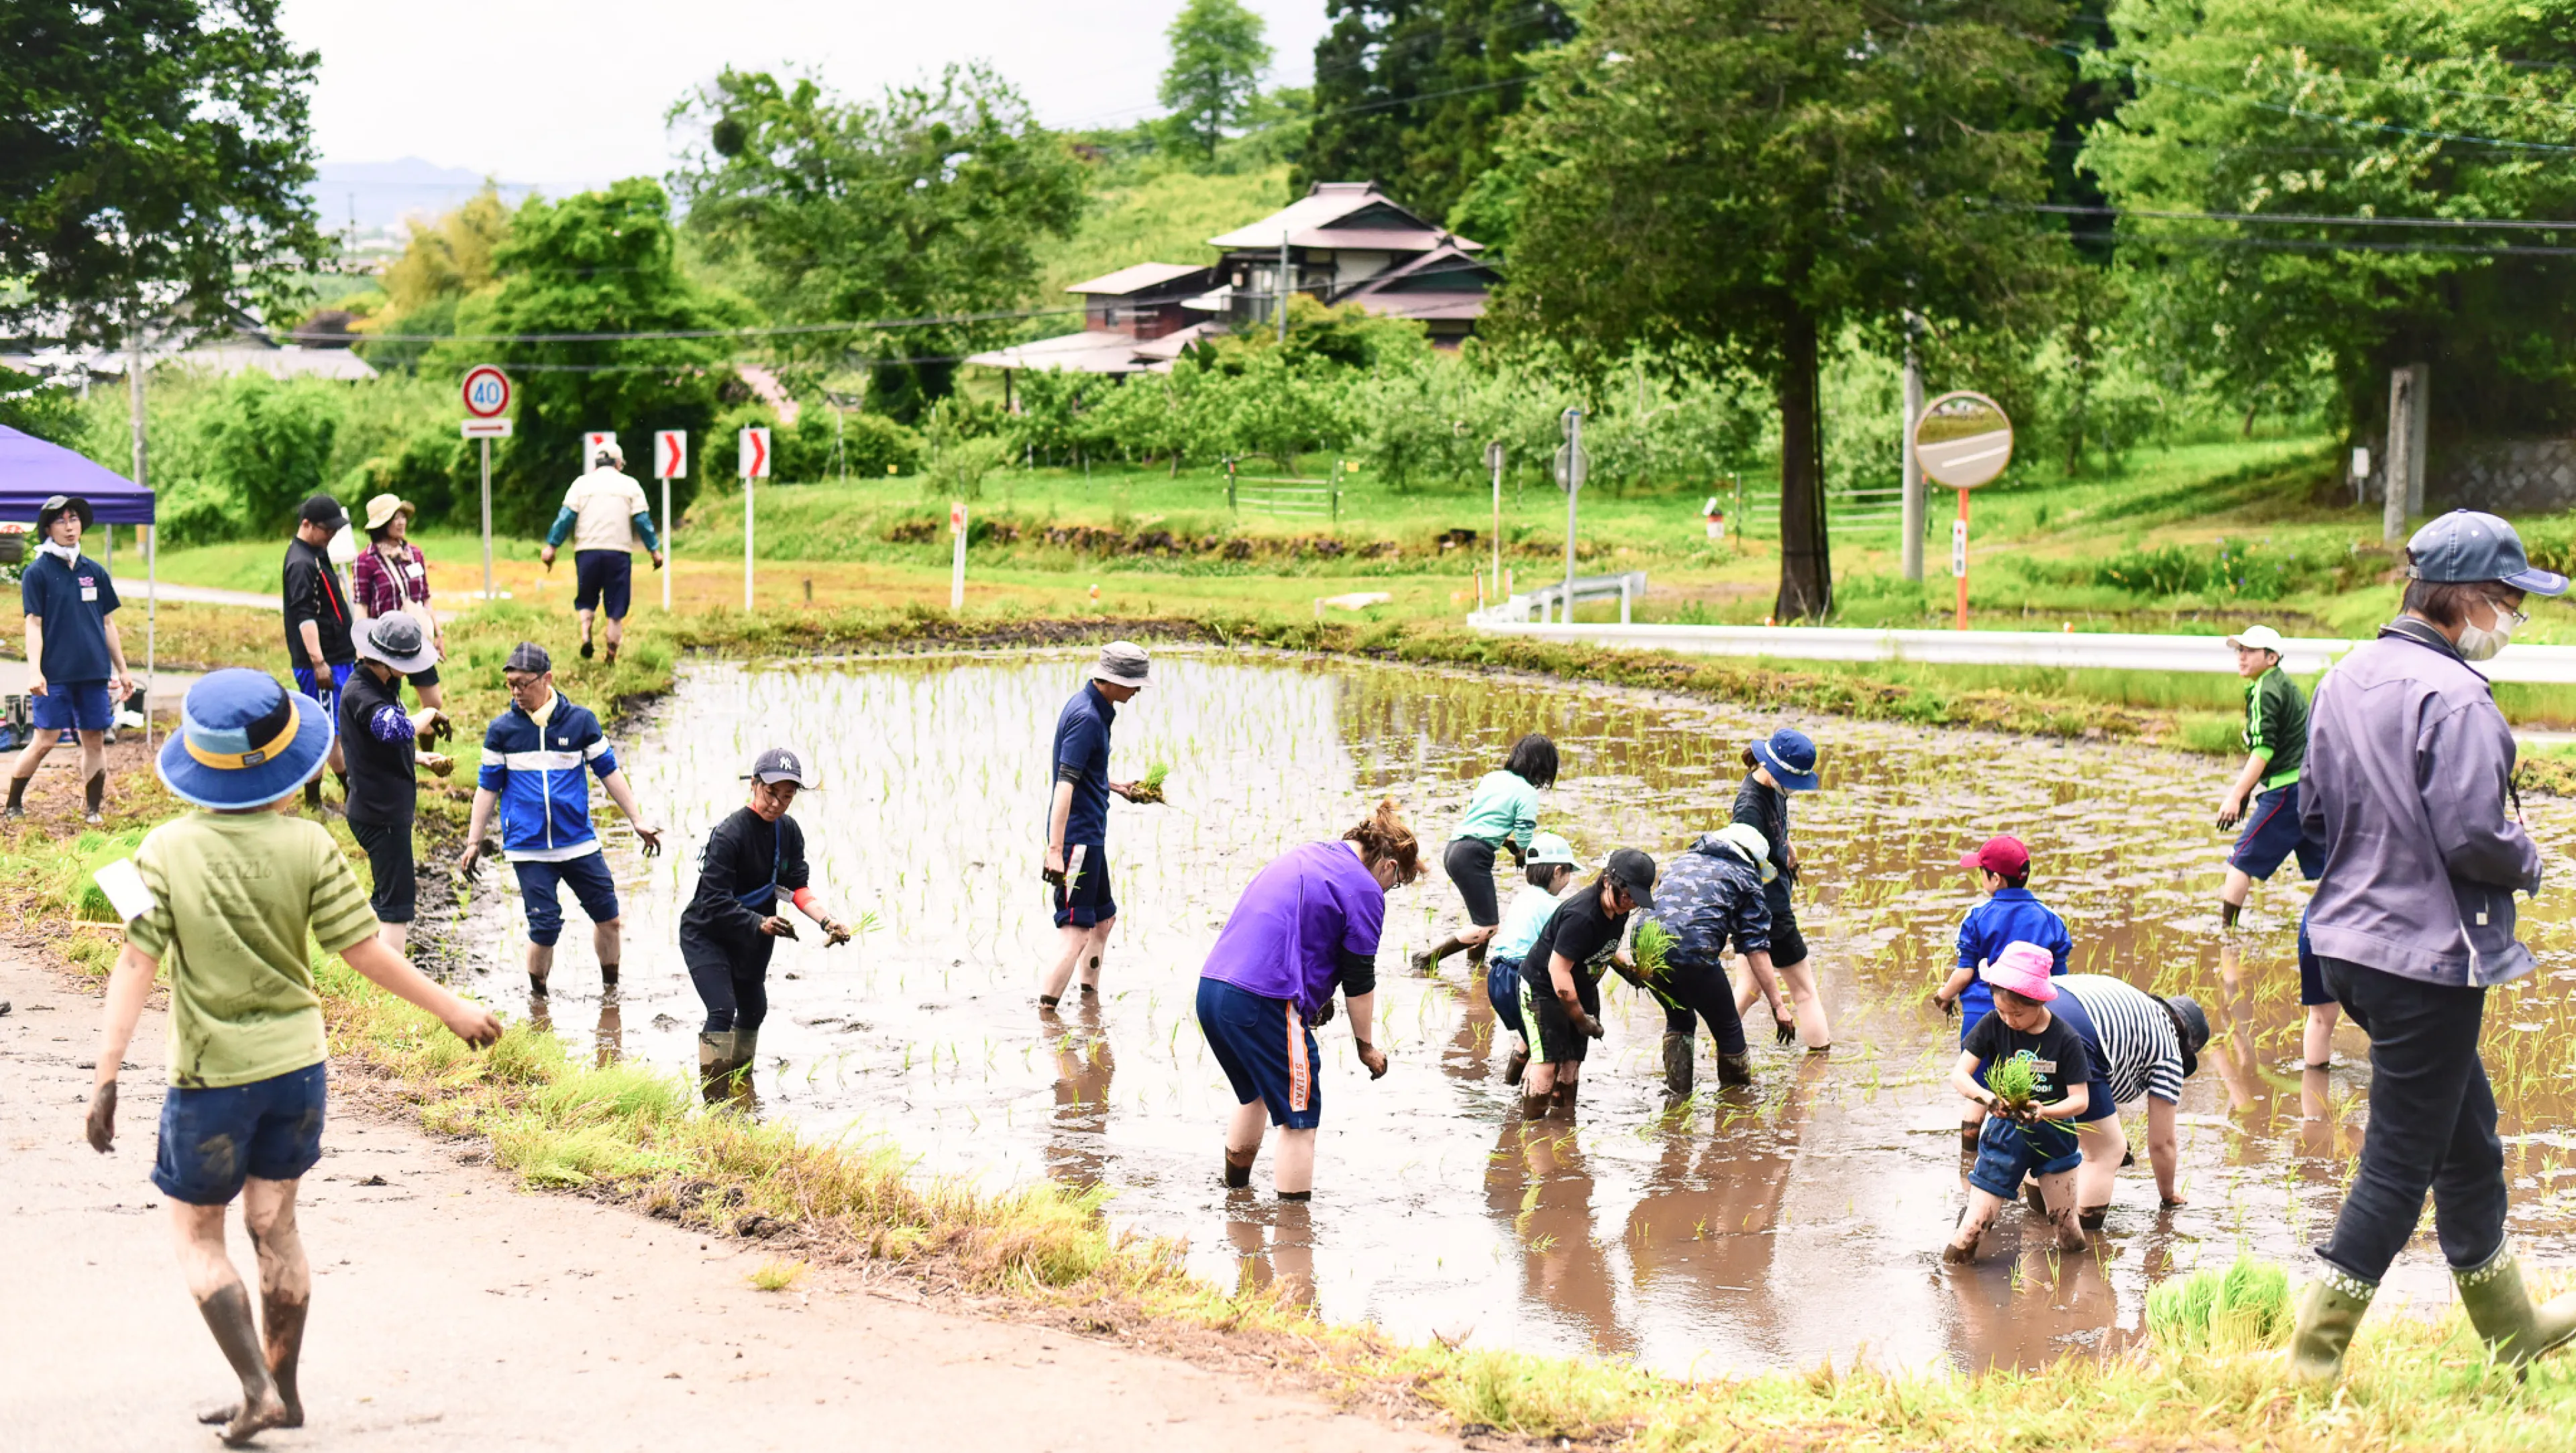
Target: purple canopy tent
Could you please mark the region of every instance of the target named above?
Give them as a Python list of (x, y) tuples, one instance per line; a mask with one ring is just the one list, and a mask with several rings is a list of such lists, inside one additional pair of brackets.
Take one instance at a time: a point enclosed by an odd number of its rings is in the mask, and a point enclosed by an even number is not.
[[(89, 500), (97, 524), (152, 525), (156, 519), (153, 493), (74, 451), (0, 425), (0, 522), (32, 525), (44, 500), (56, 494), (77, 494)], [(146, 743), (150, 742), (149, 692), (157, 663), (157, 531), (146, 543), (147, 582)]]

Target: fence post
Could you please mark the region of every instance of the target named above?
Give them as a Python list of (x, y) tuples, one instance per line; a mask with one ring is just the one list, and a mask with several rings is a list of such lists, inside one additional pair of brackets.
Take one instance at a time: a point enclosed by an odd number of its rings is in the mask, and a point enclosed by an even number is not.
[(1623, 574), (1620, 580), (1620, 622), (1624, 625), (1631, 624), (1631, 578), (1627, 575)]
[(1225, 460), (1227, 475), (1227, 493), (1230, 513), (1239, 516), (1239, 508), (1237, 500), (1235, 476), (1236, 470), (1235, 459), (1229, 455)]

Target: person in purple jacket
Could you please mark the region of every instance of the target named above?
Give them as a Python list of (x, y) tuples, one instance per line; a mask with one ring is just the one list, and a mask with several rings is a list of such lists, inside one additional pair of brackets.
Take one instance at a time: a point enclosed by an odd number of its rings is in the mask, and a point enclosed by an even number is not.
[(1223, 1180), (1228, 1188), (1245, 1189), (1269, 1123), (1283, 1128), (1273, 1179), (1281, 1201), (1309, 1201), (1322, 1096), (1314, 1072), (1317, 1051), (1313, 1027), (1330, 1020), (1335, 991), (1343, 995), (1359, 1055), (1373, 1080), (1386, 1074), (1388, 1057), (1370, 1042), (1375, 976), (1387, 891), (1420, 875), (1418, 842), (1390, 798), (1338, 841), (1305, 844), (1284, 854), (1257, 873), (1221, 930), (1202, 971), (1196, 1004), (1199, 1023), (1239, 1102), (1225, 1133)]

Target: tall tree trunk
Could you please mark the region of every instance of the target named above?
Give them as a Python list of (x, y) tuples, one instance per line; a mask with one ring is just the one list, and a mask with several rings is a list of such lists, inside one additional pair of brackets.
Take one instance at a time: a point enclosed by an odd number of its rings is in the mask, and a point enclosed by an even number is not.
[(1781, 571), (1774, 616), (1783, 621), (1824, 617), (1831, 609), (1831, 572), (1824, 485), (1818, 325), (1813, 315), (1794, 310), (1784, 322), (1784, 368), (1777, 390), (1782, 429), (1780, 508)]

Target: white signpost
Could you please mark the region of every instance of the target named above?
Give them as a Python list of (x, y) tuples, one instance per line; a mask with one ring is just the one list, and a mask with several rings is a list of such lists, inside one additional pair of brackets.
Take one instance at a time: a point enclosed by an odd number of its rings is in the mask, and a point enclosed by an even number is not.
[(1574, 595), (1579, 492), (1588, 477), (1588, 454), (1581, 442), (1582, 410), (1568, 408), (1561, 418), (1566, 442), (1555, 452), (1555, 478), (1569, 501), (1565, 555), (1563, 621), (1571, 625)]
[(665, 560), (662, 576), (663, 609), (668, 613), (672, 604), (672, 575), (675, 568), (676, 524), (672, 513), (670, 480), (687, 476), (687, 435), (685, 430), (656, 431), (654, 446), (654, 472), (661, 485), (661, 515)]
[(1492, 504), (1492, 537), (1490, 541), (1493, 587), (1499, 593), (1501, 585), (1500, 540), (1502, 529), (1502, 488), (1505, 460), (1505, 446), (1502, 440), (1492, 440), (1485, 446), (1485, 461), (1491, 480)]
[(1913, 451), (1925, 476), (1958, 492), (1959, 510), (1952, 532), (1952, 572), (1957, 581), (1955, 629), (1968, 630), (1968, 549), (1969, 491), (1998, 477), (2010, 462), (2013, 442), (2012, 425), (2003, 410), (1990, 398), (1967, 390), (1944, 394), (1923, 407), (1912, 428)]
[(462, 437), (480, 440), (481, 470), (481, 523), (484, 597), (487, 601), (494, 598), (492, 554), (491, 439), (511, 436), (511, 420), (505, 416), (513, 393), (510, 381), (499, 367), (486, 364), (469, 369), (462, 379), (461, 395), (468, 417), (462, 422)]
[(951, 609), (954, 614), (963, 610), (968, 514), (964, 501), (952, 501), (950, 520), (953, 539)]
[(754, 480), (771, 476), (771, 430), (763, 425), (741, 429), (738, 442), (739, 470), (743, 481), (744, 587), (745, 609), (749, 613), (754, 607), (753, 549), (754, 545)]

